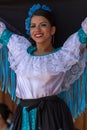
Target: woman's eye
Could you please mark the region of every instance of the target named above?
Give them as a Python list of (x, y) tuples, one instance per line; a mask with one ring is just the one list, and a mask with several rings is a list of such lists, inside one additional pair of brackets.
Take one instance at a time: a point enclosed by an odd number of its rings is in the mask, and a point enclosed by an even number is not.
[(43, 22), (45, 23), (41, 23), (41, 26), (47, 26), (47, 23)]
[(32, 25), (31, 23), (30, 28), (35, 28), (36, 27), (33, 23)]

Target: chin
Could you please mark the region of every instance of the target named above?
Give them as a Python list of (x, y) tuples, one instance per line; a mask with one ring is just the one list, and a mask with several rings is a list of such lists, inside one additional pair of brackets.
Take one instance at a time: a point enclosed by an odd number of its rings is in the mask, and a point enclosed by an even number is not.
[(45, 41), (37, 40), (36, 43), (39, 44), (43, 44), (44, 42)]

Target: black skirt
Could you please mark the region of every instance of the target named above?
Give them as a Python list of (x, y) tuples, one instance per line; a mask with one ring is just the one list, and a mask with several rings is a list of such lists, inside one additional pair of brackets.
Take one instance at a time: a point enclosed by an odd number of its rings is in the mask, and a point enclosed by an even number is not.
[(73, 122), (72, 116), (68, 107), (65, 102), (56, 96), (47, 96), (49, 97), (45, 97), (37, 99), (31, 99), (21, 100), (20, 104), (19, 104), (15, 113), (14, 116), (12, 124), (12, 126), (11, 130), (75, 130)]

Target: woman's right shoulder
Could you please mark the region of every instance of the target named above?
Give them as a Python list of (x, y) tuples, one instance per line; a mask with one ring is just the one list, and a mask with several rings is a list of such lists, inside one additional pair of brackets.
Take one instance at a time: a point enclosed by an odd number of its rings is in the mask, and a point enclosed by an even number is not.
[(13, 46), (23, 48), (29, 48), (27, 47), (31, 46), (31, 42), (25, 37), (21, 35), (15, 34), (13, 33), (9, 40), (8, 44), (8, 48), (9, 46)]

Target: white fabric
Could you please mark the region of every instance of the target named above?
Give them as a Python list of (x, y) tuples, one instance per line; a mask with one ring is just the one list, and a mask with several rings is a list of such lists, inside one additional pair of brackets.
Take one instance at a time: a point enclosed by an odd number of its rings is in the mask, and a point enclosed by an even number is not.
[[(70, 85), (71, 84), (81, 75), (84, 69), (85, 65), (85, 58), (84, 54), (82, 50), (84, 49), (85, 45), (81, 44), (79, 41), (78, 35), (77, 32), (76, 33), (70, 36), (66, 41), (61, 49), (50, 54), (41, 56), (34, 56), (30, 54), (28, 54), (27, 49), (31, 44), (29, 41), (22, 36), (21, 36), (14, 34), (11, 37), (7, 46), (9, 49), (9, 56), (10, 66), (15, 72), (17, 76), (17, 80), (16, 93), (17, 97), (21, 98), (22, 99), (26, 99), (39, 98), (44, 96), (48, 96), (55, 95), (61, 92), (62, 91), (69, 89)], [(82, 24), (83, 31), (84, 29), (86, 33), (87, 27), (87, 18), (86, 21), (85, 20)], [(5, 26), (3, 24), (3, 30)]]
[(6, 29), (6, 25), (2, 22), (0, 20), (0, 36), (5, 29)]
[(80, 49), (86, 45), (81, 45), (81, 43), (79, 41), (77, 33), (75, 33), (68, 38), (61, 49), (53, 53), (47, 55), (39, 56), (34, 56), (30, 54), (28, 54), (27, 49), (30, 45), (31, 46), (30, 42), (23, 37), (15, 34), (12, 35), (8, 44), (9, 51), (9, 55), (10, 67), (16, 72), (17, 78), (17, 84), (16, 91), (17, 97), (24, 99), (41, 98), (39, 97), (55, 95), (61, 92), (62, 91), (69, 89), (71, 83), (75, 81), (82, 73), (84, 69), (85, 65), (85, 61), (84, 54), (81, 54)]
[(87, 34), (87, 16), (84, 21), (83, 21), (81, 25), (85, 33)]

